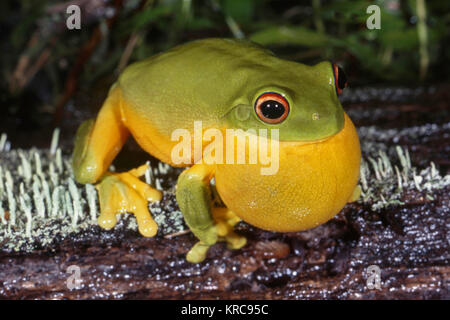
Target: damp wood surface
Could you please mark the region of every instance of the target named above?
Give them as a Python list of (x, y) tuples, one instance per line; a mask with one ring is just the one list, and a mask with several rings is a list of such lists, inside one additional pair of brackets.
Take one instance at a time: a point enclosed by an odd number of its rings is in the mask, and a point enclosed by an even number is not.
[[(222, 243), (215, 245), (209, 252), (206, 260), (200, 264), (191, 264), (185, 261), (185, 254), (197, 241), (191, 233), (170, 237), (143, 238), (133, 230), (119, 227), (111, 231), (104, 231), (95, 226), (72, 237), (61, 238), (52, 245), (52, 250), (38, 249), (31, 252), (0, 251), (0, 298), (9, 299), (450, 299), (448, 287), (450, 278), (449, 253), (449, 186), (434, 192), (433, 199), (429, 199), (423, 191), (409, 190), (403, 195), (404, 205), (396, 205), (374, 211), (369, 204), (350, 203), (331, 221), (312, 230), (286, 234), (266, 232), (242, 223), (237, 226), (237, 231), (247, 237), (248, 243), (242, 250), (231, 251)], [(407, 134), (385, 138), (385, 144), (405, 146), (410, 150), (412, 164), (419, 167), (428, 165), (433, 160), (442, 175), (448, 174), (450, 162), (448, 156), (450, 149), (449, 114), (450, 86), (442, 86), (421, 93), (413, 99), (400, 100), (378, 97), (378, 101), (371, 101), (344, 99), (343, 105), (357, 126), (372, 126), (384, 130), (430, 126), (430, 134)], [(368, 289), (367, 282), (369, 277), (368, 268), (374, 265), (380, 268), (380, 289)], [(80, 266), (80, 288), (69, 289), (67, 285), (73, 274), (66, 271), (72, 265)], [(164, 201), (175, 201), (170, 194)]]

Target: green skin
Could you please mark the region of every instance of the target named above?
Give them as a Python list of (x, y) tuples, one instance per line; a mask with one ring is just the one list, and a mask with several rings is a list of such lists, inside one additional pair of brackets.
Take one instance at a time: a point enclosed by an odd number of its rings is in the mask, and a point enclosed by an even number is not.
[[(298, 63), (277, 58), (273, 53), (251, 42), (225, 39), (207, 39), (192, 42), (176, 47), (166, 52), (130, 65), (121, 75), (118, 82), (123, 91), (124, 98), (144, 119), (148, 119), (160, 132), (170, 137), (173, 130), (180, 128), (192, 128), (194, 121), (202, 121), (205, 127), (209, 125), (238, 129), (279, 129), (280, 140), (301, 141), (313, 141), (328, 137), (340, 131), (344, 125), (344, 112), (336, 94), (332, 65), (328, 62), (323, 62), (311, 67)], [(268, 124), (259, 119), (254, 111), (255, 100), (264, 92), (276, 92), (284, 95), (291, 107), (288, 117), (280, 124)], [(313, 113), (318, 113), (321, 119), (313, 120)], [(245, 113), (249, 117), (241, 117)]]
[[(131, 65), (123, 72), (116, 84), (121, 88), (123, 99), (144, 124), (148, 123), (169, 139), (173, 130), (181, 128), (192, 130), (194, 121), (202, 121), (203, 127), (210, 127), (240, 129), (279, 129), (279, 138), (283, 141), (313, 141), (323, 139), (338, 133), (344, 126), (344, 112), (336, 94), (335, 82), (332, 67), (329, 62), (323, 62), (313, 66), (309, 66), (276, 58), (273, 53), (255, 44), (246, 41), (223, 39), (206, 39), (185, 44)], [(209, 180), (197, 174), (191, 174), (189, 169), (180, 175), (177, 186), (177, 201), (188, 225), (200, 241), (187, 256), (189, 261), (196, 262), (203, 260), (208, 247), (219, 240), (211, 213), (211, 193)], [(92, 155), (89, 151), (89, 142), (94, 122), (83, 125), (77, 134), (73, 163), (75, 178), (82, 183), (90, 183), (97, 182), (83, 177), (98, 176), (98, 172), (92, 171)], [(290, 111), (286, 119), (279, 124), (268, 124), (259, 119), (254, 109), (256, 99), (264, 92), (276, 92), (283, 95), (289, 103)], [(100, 182), (100, 189), (105, 198), (115, 187), (105, 178), (105, 183)], [(141, 132), (133, 132), (133, 128), (128, 128), (134, 136), (146, 134)], [(246, 243), (241, 241), (241, 246)]]

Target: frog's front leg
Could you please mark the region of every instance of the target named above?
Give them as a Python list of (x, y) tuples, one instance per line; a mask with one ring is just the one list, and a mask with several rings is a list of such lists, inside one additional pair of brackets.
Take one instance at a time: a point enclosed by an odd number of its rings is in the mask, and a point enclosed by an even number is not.
[(232, 211), (226, 208), (212, 207), (212, 202), (210, 185), (210, 181), (214, 174), (214, 166), (203, 164), (197, 164), (182, 173), (178, 179), (176, 195), (177, 201), (189, 228), (200, 241), (188, 252), (186, 259), (190, 262), (197, 263), (203, 261), (210, 246), (214, 244), (218, 241), (227, 241), (229, 247), (233, 249), (238, 249), (245, 245), (247, 239), (234, 233), (233, 228), (236, 223), (240, 220)]
[(101, 182), (96, 185), (99, 195), (101, 213), (98, 219), (98, 224), (103, 228), (108, 230), (114, 227), (116, 223), (116, 214), (121, 213), (131, 212), (135, 215), (138, 225), (139, 232), (144, 236), (149, 237), (153, 237), (157, 232), (157, 225), (150, 215), (147, 203), (161, 200), (161, 192), (151, 187), (138, 178), (143, 175), (147, 169), (147, 164), (140, 167), (123, 173), (113, 173), (109, 172), (102, 178)]
[(100, 207), (101, 212), (98, 221), (99, 225), (106, 229), (111, 229), (116, 223), (116, 214), (127, 212), (134, 213), (137, 219), (139, 231), (143, 236), (155, 236), (158, 227), (151, 217), (147, 205), (147, 201), (160, 201), (162, 192), (154, 189), (138, 179), (144, 174), (146, 169), (145, 165), (131, 171), (122, 173), (106, 172), (109, 166), (122, 147), (129, 135), (129, 131), (121, 117), (121, 90), (116, 87), (111, 90), (96, 119), (85, 121), (80, 127), (77, 132), (72, 164), (75, 178), (79, 183), (97, 183), (96, 187), (99, 193)]

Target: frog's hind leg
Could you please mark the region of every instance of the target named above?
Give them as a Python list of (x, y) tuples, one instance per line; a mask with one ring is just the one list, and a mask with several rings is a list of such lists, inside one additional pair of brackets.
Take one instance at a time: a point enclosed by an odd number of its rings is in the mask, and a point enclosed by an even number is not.
[(148, 210), (147, 201), (159, 201), (162, 193), (143, 182), (138, 178), (145, 173), (146, 165), (123, 173), (106, 172), (110, 165), (126, 141), (129, 135), (129, 131), (122, 120), (121, 111), (121, 93), (119, 88), (113, 87), (99, 113), (96, 120), (89, 120), (83, 123), (78, 130), (75, 141), (75, 147), (72, 161), (75, 178), (80, 184), (100, 182), (96, 185), (99, 195), (101, 212), (98, 221), (99, 225), (106, 229), (111, 229), (116, 223), (116, 214), (128, 212), (132, 212), (136, 216), (140, 233), (145, 236), (154, 236), (157, 231), (157, 227)]
[(182, 173), (178, 179), (176, 197), (180, 208), (184, 216), (186, 223), (190, 229), (199, 240), (188, 253), (186, 258), (189, 262), (196, 263), (203, 261), (209, 248), (218, 241), (226, 241), (229, 248), (236, 249), (243, 247), (246, 243), (245, 237), (237, 235), (233, 230), (234, 226), (241, 220), (230, 209), (213, 206), (211, 196), (210, 181), (214, 173), (214, 167), (209, 165), (201, 164), (197, 164)]
[[(213, 207), (211, 210), (213, 219), (215, 224), (214, 227), (214, 232), (217, 236), (217, 241), (226, 241), (228, 249), (239, 249), (243, 247), (247, 241), (245, 237), (237, 234), (234, 231), (234, 227), (241, 219), (230, 210), (231, 209), (220, 207)], [(203, 261), (209, 248), (210, 248), (212, 244), (201, 240), (195, 244), (187, 254), (186, 258), (189, 262), (196, 263)]]
[(75, 178), (79, 183), (95, 183), (102, 177), (109, 167), (113, 160), (117, 155), (129, 136), (129, 131), (122, 120), (121, 111), (121, 94), (119, 88), (113, 86), (96, 119), (91, 119), (84, 122), (78, 129), (75, 140), (75, 146), (72, 161)]

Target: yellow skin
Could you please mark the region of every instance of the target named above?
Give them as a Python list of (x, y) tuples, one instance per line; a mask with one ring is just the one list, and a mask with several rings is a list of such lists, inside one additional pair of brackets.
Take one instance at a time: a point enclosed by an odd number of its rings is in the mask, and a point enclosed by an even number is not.
[[(149, 238), (156, 234), (157, 227), (148, 210), (147, 201), (161, 201), (162, 193), (138, 179), (145, 173), (146, 165), (123, 173), (114, 173), (106, 171), (127, 139), (130, 133), (144, 150), (164, 162), (181, 167), (191, 166), (180, 175), (177, 186), (177, 200), (187, 224), (199, 241), (187, 254), (187, 261), (198, 262), (203, 260), (209, 247), (218, 241), (226, 241), (231, 249), (241, 248), (246, 242), (245, 238), (234, 233), (233, 228), (241, 219), (262, 229), (283, 232), (299, 231), (315, 227), (327, 221), (340, 211), (348, 201), (356, 200), (359, 195), (358, 180), (361, 154), (358, 136), (350, 118), (344, 113), (337, 97), (337, 75), (330, 63), (326, 62), (311, 67), (277, 58), (270, 52), (248, 42), (219, 39), (207, 39), (186, 44), (129, 66), (111, 89), (95, 121), (89, 120), (82, 124), (77, 133), (73, 158), (73, 167), (76, 180), (81, 183), (95, 183), (99, 193), (101, 212), (98, 222), (102, 228), (111, 229), (116, 223), (116, 213), (132, 212), (136, 216), (140, 233)], [(261, 175), (262, 164), (229, 164), (194, 162), (193, 155), (190, 164), (173, 163), (171, 152), (178, 142), (170, 140), (173, 130), (184, 128), (193, 136), (193, 121), (202, 121), (203, 129), (215, 128), (223, 132), (227, 129), (279, 129), (279, 170), (273, 175)], [(268, 93), (277, 95), (289, 112), (276, 124), (258, 114), (261, 97)], [(209, 183), (214, 177), (217, 191), (226, 208), (214, 207)], [(257, 151), (248, 147), (246, 155)], [(210, 142), (204, 140), (203, 151)]]

